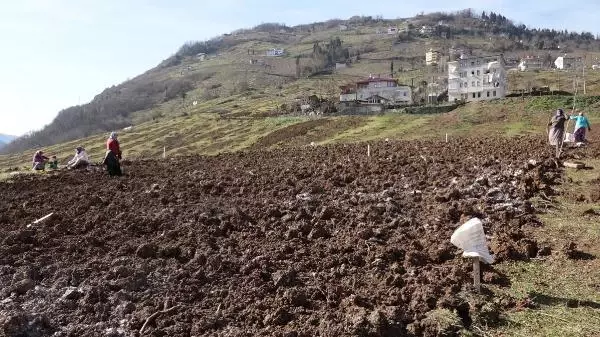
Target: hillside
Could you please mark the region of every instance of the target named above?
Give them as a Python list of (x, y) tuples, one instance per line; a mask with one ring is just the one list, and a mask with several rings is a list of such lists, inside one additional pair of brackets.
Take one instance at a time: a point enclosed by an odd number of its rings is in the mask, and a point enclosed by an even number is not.
[[(444, 139), (447, 133), (450, 139), (463, 136), (492, 135), (506, 136), (535, 135), (541, 138), (545, 137), (546, 123), (552, 110), (560, 106), (569, 110), (573, 105), (573, 96), (547, 96), (543, 97), (515, 98), (467, 104), (447, 114), (407, 114), (400, 110), (372, 116), (341, 116), (321, 117), (299, 116), (278, 116), (258, 118), (243, 117), (231, 118), (222, 117), (215, 113), (200, 113), (201, 107), (190, 108), (188, 116), (173, 117), (163, 121), (151, 121), (139, 125), (130, 130), (121, 132), (120, 138), (126, 158), (161, 158), (164, 150), (167, 157), (196, 154), (212, 155), (243, 150), (297, 146), (303, 147), (312, 144), (346, 143), (360, 141), (374, 141), (380, 139)], [(48, 153), (55, 154), (63, 165), (71, 158), (75, 147), (81, 145), (87, 149), (93, 161), (100, 161), (104, 154), (104, 146), (107, 133), (43, 148)], [(587, 112), (593, 125), (600, 122), (600, 96), (576, 97), (576, 107)], [(34, 151), (0, 156), (0, 168), (28, 166)], [(596, 137), (596, 128), (590, 135), (593, 141)]]
[[(476, 14), (469, 10), (450, 14), (437, 13), (402, 19), (389, 20), (369, 17), (354, 17), (347, 20), (335, 20), (292, 27), (276, 24), (263, 24), (251, 29), (237, 31), (208, 41), (187, 43), (176, 53), (154, 68), (124, 83), (108, 88), (98, 95), (88, 104), (66, 108), (59, 113), (52, 123), (41, 130), (19, 139), (3, 149), (3, 153), (12, 153), (65, 142), (150, 121), (164, 121), (166, 126), (173, 117), (199, 114), (229, 118), (278, 116), (298, 113), (300, 104), (315, 96), (325, 100), (331, 104), (336, 101), (338, 86), (372, 74), (389, 75), (393, 64), (393, 76), (405, 83), (414, 85), (417, 98), (424, 93), (424, 85), (433, 79), (444, 77), (444, 67), (426, 68), (424, 53), (431, 48), (447, 51), (451, 47), (478, 54), (503, 52), (507, 58), (533, 53), (550, 59), (563, 52), (585, 54), (588, 63), (593, 63), (600, 49), (600, 43), (591, 34), (549, 30), (530, 29), (522, 25), (517, 26), (503, 16), (493, 13)], [(546, 84), (554, 89), (571, 90), (574, 74), (566, 74), (561, 78), (553, 73), (514, 74), (511, 79), (513, 89), (525, 89)], [(587, 85), (587, 93), (600, 93), (600, 81), (596, 75)], [(286, 52), (281, 57), (267, 57), (266, 51), (279, 47)], [(336, 71), (330, 71), (336, 62), (347, 62), (349, 67)], [(390, 26), (399, 28), (400, 34), (388, 35), (387, 30)], [(424, 26), (430, 29), (425, 33), (421, 30)], [(193, 116), (192, 121), (205, 119)]]

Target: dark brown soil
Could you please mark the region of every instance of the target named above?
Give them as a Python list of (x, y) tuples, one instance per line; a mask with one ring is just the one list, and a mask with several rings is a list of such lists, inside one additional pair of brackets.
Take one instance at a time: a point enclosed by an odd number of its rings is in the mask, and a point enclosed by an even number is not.
[[(99, 172), (62, 172), (40, 176), (24, 176), (0, 186), (0, 336), (137, 336), (144, 325), (143, 336), (391, 336), (432, 335), (430, 311), (444, 309), (457, 312), (465, 325), (474, 320), (492, 321), (498, 314), (493, 307), (489, 317), (474, 317), (462, 295), (471, 283), (470, 265), (448, 241), (459, 224), (473, 216), (481, 217), (498, 260), (534, 258), (538, 251), (529, 231), (540, 225), (527, 199), (542, 191), (549, 196), (560, 174), (552, 160), (545, 160), (553, 152), (541, 140), (529, 139), (465, 139), (451, 143), (423, 142), (396, 142), (371, 144), (374, 156), (367, 158), (364, 144), (315, 147), (129, 163), (126, 177), (111, 178)], [(483, 280), (499, 284), (507, 282), (489, 267)], [(31, 227), (26, 225), (51, 212), (56, 216)]]

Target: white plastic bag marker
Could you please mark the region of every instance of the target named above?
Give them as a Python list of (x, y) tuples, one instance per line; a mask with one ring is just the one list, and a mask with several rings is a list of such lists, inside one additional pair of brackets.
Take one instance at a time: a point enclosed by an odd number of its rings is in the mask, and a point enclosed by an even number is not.
[(494, 258), (489, 252), (481, 220), (477, 218), (473, 218), (462, 225), (452, 234), (450, 242), (459, 248), (463, 249), (463, 257), (469, 257), (478, 258), (487, 263), (490, 264), (494, 262)]

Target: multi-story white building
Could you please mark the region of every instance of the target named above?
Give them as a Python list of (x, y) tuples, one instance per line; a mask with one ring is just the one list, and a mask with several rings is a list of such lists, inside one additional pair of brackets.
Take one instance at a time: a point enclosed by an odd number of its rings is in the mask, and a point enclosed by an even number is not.
[(508, 84), (503, 55), (494, 55), (492, 56), (480, 56), (466, 57), (452, 62), (448, 62), (448, 98), (450, 102), (461, 100), (466, 101), (473, 101), (488, 100), (505, 97), (506, 95)]
[(436, 50), (431, 49), (427, 52), (426, 53), (426, 65), (437, 65), (439, 62), (441, 57), (441, 53), (440, 52)]

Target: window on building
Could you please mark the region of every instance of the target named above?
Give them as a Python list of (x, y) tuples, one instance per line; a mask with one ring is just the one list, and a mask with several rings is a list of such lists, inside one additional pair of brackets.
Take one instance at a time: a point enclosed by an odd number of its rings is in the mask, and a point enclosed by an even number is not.
[(462, 81), (460, 84), (460, 88), (464, 87), (463, 86)]
[(474, 66), (475, 64), (475, 62), (473, 61), (471, 61), (471, 66)]
[(472, 98), (476, 98), (476, 94), (474, 93), (472, 93)]
[(475, 87), (475, 81), (472, 81), (472, 87)]
[(479, 77), (480, 73), (480, 70), (477, 70), (477, 74)]
[(404, 96), (406, 97), (407, 96), (407, 92), (404, 92)]
[(465, 82), (464, 83), (463, 87), (466, 88), (469, 86), (467, 84), (469, 83)]
[(475, 72), (473, 71), (471, 71), (471, 75), (475, 75)]
[(491, 92), (487, 91), (487, 97), (490, 97), (490, 93)]
[(493, 96), (496, 97), (496, 92), (494, 89), (493, 94)]
[(480, 84), (480, 81), (477, 81), (477, 85), (479, 88)]
[(477, 95), (479, 99), (481, 96), (481, 92), (477, 92), (479, 93)]

